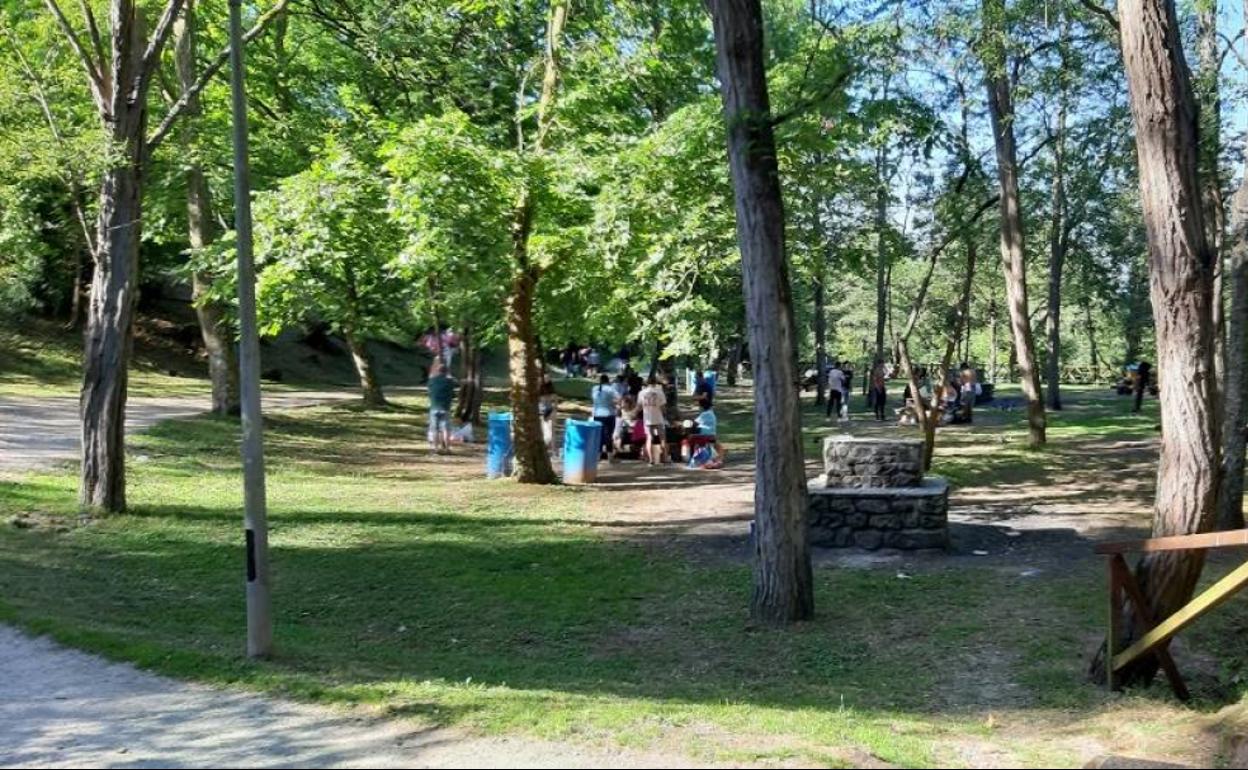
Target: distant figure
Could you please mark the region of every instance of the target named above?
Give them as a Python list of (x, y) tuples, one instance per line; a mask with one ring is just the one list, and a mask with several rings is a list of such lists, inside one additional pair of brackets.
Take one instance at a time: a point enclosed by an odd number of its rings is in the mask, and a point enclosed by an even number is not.
[(848, 419), (850, 410), (854, 373), (852, 368), (852, 364), (848, 361), (843, 361), (842, 368), (845, 378), (844, 385), (842, 389), (842, 414), (845, 419)]
[(702, 370), (695, 373), (695, 386), (692, 394), (695, 401), (700, 404), (704, 399), (709, 403), (713, 403), (714, 393)]
[(836, 360), (827, 375), (828, 397), (825, 417), (836, 416), (840, 419), (843, 401), (843, 394), (846, 388), (846, 376), (839, 360)]
[(611, 384), (609, 375), (603, 373), (599, 379), (599, 383), (591, 389), (592, 413), (593, 419), (601, 425), (601, 437), (600, 456), (604, 459), (614, 460), (614, 449), (613, 440), (617, 417), (617, 413), (620, 397), (615, 387)]
[(598, 376), (601, 364), (601, 356), (597, 349), (590, 347), (586, 356), (586, 363), (587, 373), (592, 377)]
[(438, 359), (433, 365), (427, 385), (429, 401), (429, 418), (428, 439), (431, 450), (441, 454), (450, 453), (450, 416), (455, 390), (455, 382), (446, 374), (446, 366)]
[(558, 399), (553, 383), (547, 376), (540, 387), (539, 394), (539, 412), (544, 442), (549, 453), (554, 451), (554, 430)]
[(629, 395), (629, 389), (628, 378), (626, 374), (627, 368), (617, 375), (613, 386), (616, 391), (618, 397), (621, 399)]
[(1148, 390), (1151, 373), (1151, 364), (1146, 361), (1140, 361), (1137, 368), (1135, 384), (1135, 400), (1133, 409), (1133, 413), (1140, 413), (1142, 409), (1142, 402), (1145, 394)]
[(886, 420), (885, 410), (887, 397), (886, 392), (886, 373), (883, 361), (877, 361), (870, 375), (871, 399), (876, 420), (881, 421)]
[(667, 405), (667, 398), (656, 376), (652, 374), (648, 379), (647, 386), (642, 390), (638, 400), (641, 407), (646, 434), (646, 451), (648, 463), (652, 465), (661, 463), (666, 454), (666, 421), (664, 412)]

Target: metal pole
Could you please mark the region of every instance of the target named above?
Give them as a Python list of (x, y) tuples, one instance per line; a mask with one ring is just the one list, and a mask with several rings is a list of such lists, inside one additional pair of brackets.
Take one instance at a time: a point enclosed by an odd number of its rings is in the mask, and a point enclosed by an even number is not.
[(231, 78), (235, 184), (235, 226), (237, 238), (240, 350), (239, 360), (242, 421), (242, 454), (244, 478), (244, 518), (246, 554), (247, 653), (252, 658), (268, 657), (272, 647), (272, 635), (262, 415), (260, 392), (260, 356), (257, 330), (248, 155), (248, 129), (245, 94), (240, 0), (229, 0)]

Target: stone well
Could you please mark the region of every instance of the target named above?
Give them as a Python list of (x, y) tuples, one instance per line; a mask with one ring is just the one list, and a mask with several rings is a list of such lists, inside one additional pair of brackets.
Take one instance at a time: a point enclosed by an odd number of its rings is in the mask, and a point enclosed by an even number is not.
[(922, 468), (923, 442), (919, 440), (865, 438), (836, 436), (825, 439), (823, 453), (826, 472), (809, 483), (808, 524), (812, 545), (825, 547), (892, 548), (911, 550), (945, 548), (949, 545), (948, 524), (948, 483), (935, 477), (925, 479)]

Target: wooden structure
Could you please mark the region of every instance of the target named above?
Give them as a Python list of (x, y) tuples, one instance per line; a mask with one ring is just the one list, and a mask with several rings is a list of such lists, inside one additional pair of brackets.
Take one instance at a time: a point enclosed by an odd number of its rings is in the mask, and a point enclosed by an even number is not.
[[(1109, 596), (1109, 624), (1106, 681), (1112, 690), (1116, 684), (1115, 674), (1134, 661), (1148, 655), (1155, 655), (1177, 697), (1186, 701), (1190, 694), (1169, 652), (1169, 643), (1173, 637), (1204, 615), (1224, 603), (1248, 583), (1248, 561), (1232, 571), (1169, 617), (1156, 619), (1123, 554), (1186, 550), (1202, 550), (1248, 546), (1248, 529), (1233, 531), (1157, 538), (1103, 544), (1096, 547), (1096, 553), (1107, 556)], [(1146, 629), (1145, 633), (1127, 648), (1119, 651), (1123, 619), (1124, 595), (1136, 609), (1137, 616)]]

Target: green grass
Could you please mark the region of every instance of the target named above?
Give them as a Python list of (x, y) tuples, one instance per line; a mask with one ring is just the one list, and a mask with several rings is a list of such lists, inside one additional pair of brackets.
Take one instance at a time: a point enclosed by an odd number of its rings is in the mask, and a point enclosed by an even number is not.
[[(732, 556), (712, 555), (643, 531), (623, 535), (595, 525), (596, 489), (527, 487), (479, 479), (478, 458), (452, 466), (423, 452), (423, 404), (408, 400), (387, 411), (367, 412), (343, 405), (271, 415), (267, 433), (277, 656), (263, 664), (244, 659), (241, 506), (236, 424), (206, 417), (163, 424), (131, 443), (129, 497), (133, 512), (80, 526), (75, 523), (75, 478), (64, 472), (34, 474), (0, 484), (0, 522), (20, 515), (32, 529), (0, 525), (0, 619), (170, 675), (335, 704), (364, 704), (388, 715), (476, 730), (678, 751), (700, 758), (744, 762), (787, 760), (841, 767), (863, 752), (902, 766), (928, 766), (962, 762), (954, 747), (977, 741), (1000, 743), (1029, 762), (1071, 763), (1070, 749), (1057, 742), (1001, 738), (984, 724), (987, 712), (1072, 726), (1119, 707), (1082, 679), (1084, 657), (1102, 622), (1099, 564), (1087, 559), (1035, 582), (1007, 566), (966, 561), (915, 566), (904, 580), (892, 569), (817, 569), (817, 618), (785, 632), (752, 628), (745, 617), (750, 579), (743, 537)], [(1118, 435), (1116, 405), (1097, 403), (1054, 420), (1054, 435)], [(984, 466), (943, 457), (941, 471), (974, 482), (975, 475), (1014, 472), (1037, 457), (1012, 451)], [(941, 434), (946, 447), (1018, 431), (1016, 415), (985, 416), (975, 435)], [(728, 433), (741, 442), (751, 423), (748, 401), (730, 395), (719, 406)], [(1228, 610), (1210, 633), (1229, 633), (1248, 617), (1241, 608)], [(1146, 421), (1121, 427), (1122, 436), (1148, 435)], [(1200, 649), (1219, 649), (1217, 635), (1193, 638)], [(1243, 656), (1221, 655), (1237, 671)]]

